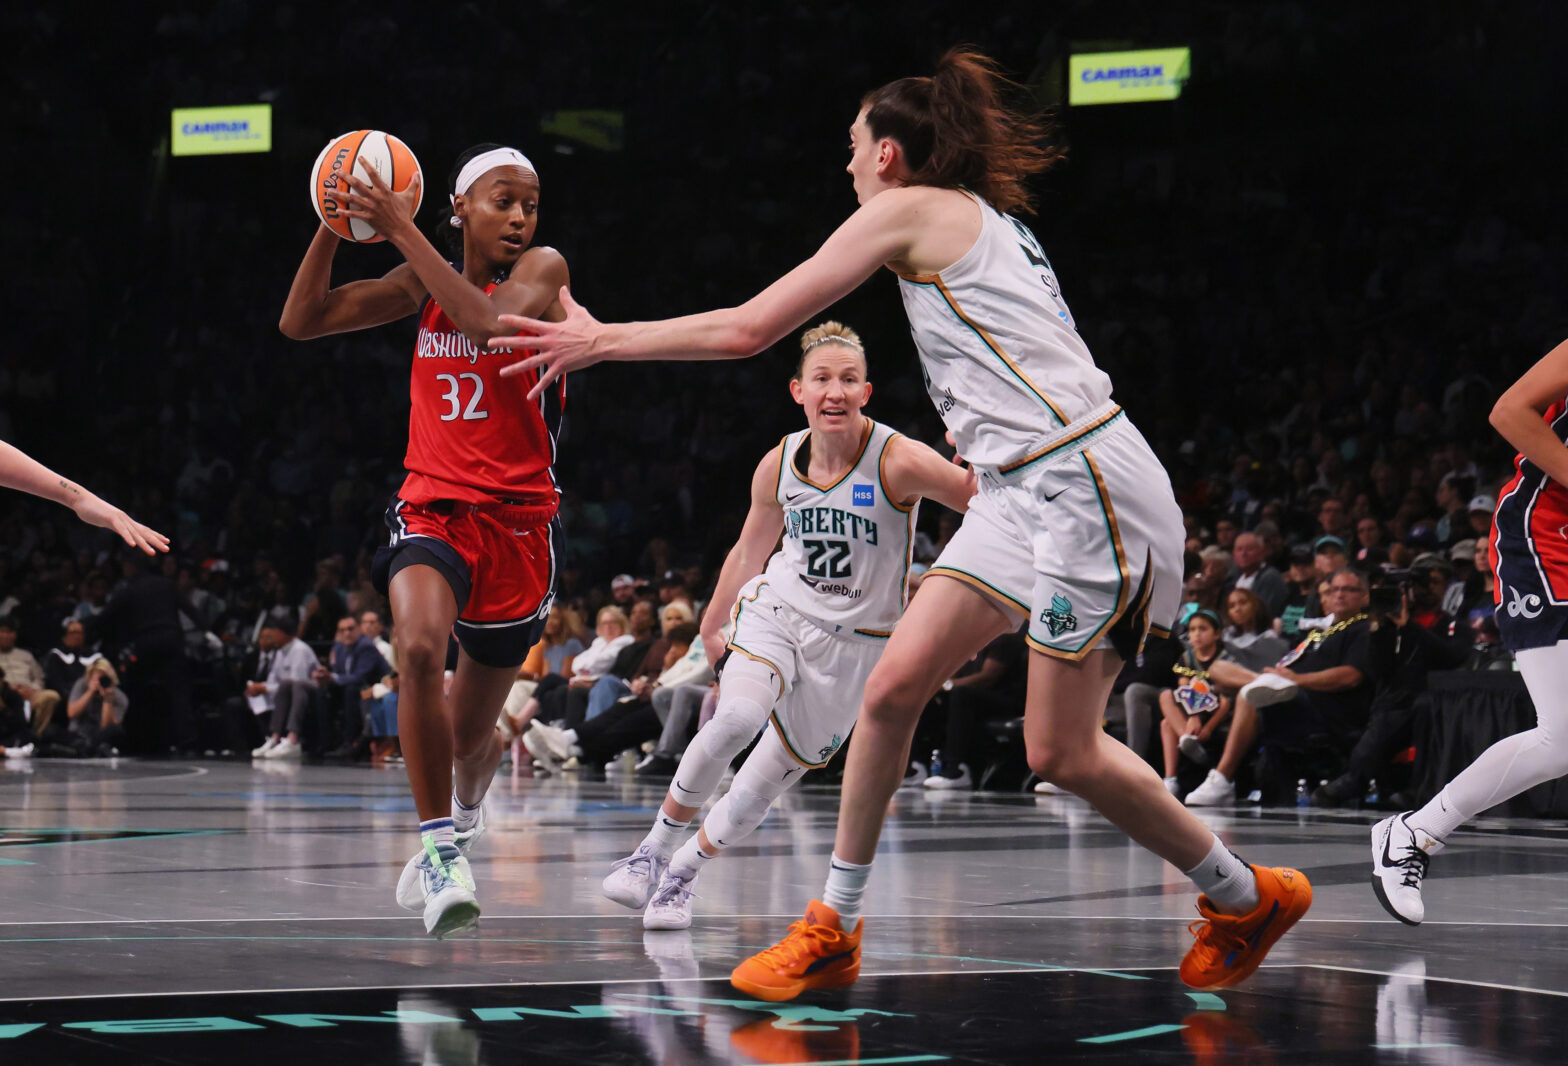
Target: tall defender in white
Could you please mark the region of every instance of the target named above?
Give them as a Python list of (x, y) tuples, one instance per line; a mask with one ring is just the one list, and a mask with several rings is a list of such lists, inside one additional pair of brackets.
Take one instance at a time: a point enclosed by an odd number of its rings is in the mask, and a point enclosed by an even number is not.
[[(723, 567), (700, 629), (711, 662), (719, 660), (725, 617), (734, 620), (715, 715), (687, 747), (652, 830), (631, 854), (615, 863), (602, 888), (607, 897), (628, 907), (643, 908), (646, 929), (678, 929), (690, 926), (693, 882), (704, 865), (755, 830), (779, 795), (832, 758), (854, 725), (867, 679), (905, 608), (917, 501), (924, 495), (963, 512), (976, 485), (973, 474), (861, 413), (872, 392), (863, 346), (855, 332), (831, 320), (805, 333), (791, 392), (806, 414), (808, 428), (788, 435), (765, 455), (753, 475), (749, 516)], [(764, 734), (696, 835), (676, 849), (690, 824), (732, 761), (761, 730)]]
[(1273, 945), (1310, 907), (1311, 887), (1298, 870), (1249, 866), (1177, 801), (1141, 757), (1104, 734), (1100, 718), (1118, 671), (1153, 629), (1169, 629), (1179, 601), (1183, 528), (1168, 478), (1149, 445), (1110, 399), (1110, 385), (1077, 335), (1054, 272), (1035, 238), (1011, 213), (1031, 207), (1027, 180), (1062, 157), (1039, 123), (1004, 103), (1008, 85), (988, 58), (956, 47), (943, 56), (932, 76), (900, 78), (865, 95), (849, 129), (849, 172), (860, 206), (812, 256), (741, 306), (656, 322), (601, 324), (563, 293), (566, 318), (558, 323), (503, 317), (521, 336), (491, 338), (492, 346), (534, 350), (504, 374), (540, 371), (538, 391), (560, 374), (602, 361), (741, 358), (756, 354), (884, 268), (897, 273), (928, 389), (960, 452), (980, 471), (980, 491), (869, 680), (845, 776), (833, 857), (824, 891), (781, 942), (737, 966), (730, 981), (745, 993), (777, 1002), (811, 988), (844, 986), (858, 977), (864, 892), (888, 802), (899, 787), (920, 710), (945, 679), (989, 641), (1027, 618), (1031, 650), (1023, 732), (1029, 766), (1044, 779), (1081, 796), (1135, 840), (1182, 870), (1201, 891), (1194, 943), (1180, 966), (1181, 979), (1198, 989), (1228, 988), (1252, 974)]

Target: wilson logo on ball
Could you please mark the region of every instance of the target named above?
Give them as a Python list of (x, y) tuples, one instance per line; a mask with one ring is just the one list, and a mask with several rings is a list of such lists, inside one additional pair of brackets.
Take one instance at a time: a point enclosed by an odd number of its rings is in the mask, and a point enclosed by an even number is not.
[(310, 186), (312, 206), (322, 223), (343, 239), (363, 243), (373, 243), (385, 239), (365, 221), (344, 216), (339, 190), (344, 186), (343, 174), (351, 174), (368, 184), (372, 169), (388, 187), (397, 192), (404, 191), (420, 172), (418, 161), (405, 143), (395, 136), (377, 130), (360, 130), (334, 137), (319, 154), (311, 171)]

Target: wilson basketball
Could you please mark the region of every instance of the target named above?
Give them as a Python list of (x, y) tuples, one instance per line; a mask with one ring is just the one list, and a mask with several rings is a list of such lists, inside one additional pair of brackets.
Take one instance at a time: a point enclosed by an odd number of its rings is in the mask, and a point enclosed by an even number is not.
[[(365, 221), (345, 217), (341, 209), (340, 189), (346, 187), (341, 177), (349, 173), (368, 184), (372, 169), (392, 191), (404, 191), (420, 170), (418, 161), (405, 143), (395, 136), (377, 130), (359, 130), (338, 136), (329, 142), (317, 158), (311, 172), (310, 191), (313, 209), (324, 224), (343, 239), (363, 243), (374, 243), (384, 239)], [(420, 200), (424, 194), (421, 181)]]

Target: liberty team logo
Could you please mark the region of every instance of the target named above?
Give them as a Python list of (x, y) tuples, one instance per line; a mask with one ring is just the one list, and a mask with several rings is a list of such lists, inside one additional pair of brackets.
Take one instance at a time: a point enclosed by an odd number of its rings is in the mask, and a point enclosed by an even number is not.
[(823, 762), (827, 762), (836, 752), (843, 742), (843, 738), (835, 733), (831, 738), (830, 741), (819, 749), (819, 759)]
[(1053, 594), (1050, 608), (1040, 614), (1040, 619), (1047, 627), (1052, 638), (1058, 637), (1067, 632), (1078, 629), (1078, 621), (1073, 614), (1071, 601), (1059, 594)]

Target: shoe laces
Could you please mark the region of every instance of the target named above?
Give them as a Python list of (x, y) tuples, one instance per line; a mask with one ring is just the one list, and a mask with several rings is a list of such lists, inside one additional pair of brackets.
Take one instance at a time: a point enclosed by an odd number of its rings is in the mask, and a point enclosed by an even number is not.
[(665, 878), (658, 887), (650, 903), (653, 906), (664, 906), (677, 905), (696, 895), (691, 888), (691, 882), (677, 877), (670, 876)]
[(1203, 918), (1189, 923), (1188, 930), (1195, 938), (1194, 952), (1198, 954), (1204, 967), (1212, 965), (1245, 945), (1246, 939), (1242, 931), (1240, 921), (1226, 920), (1227, 916), (1216, 916), (1216, 918)]
[(441, 857), (435, 847), (427, 845), (424, 861), (430, 881), (429, 895), (443, 890), (449, 884), (456, 884), (472, 891), (474, 886), (471, 880), (465, 877), (456, 862), (462, 857), (460, 852), (450, 860)]
[(774, 968), (791, 965), (804, 956), (817, 953), (816, 948), (820, 945), (822, 955), (829, 953), (844, 940), (844, 933), (825, 926), (810, 924), (803, 918), (791, 924), (785, 937), (776, 944), (754, 956), (759, 963)]
[(1429, 867), (1430, 855), (1413, 843), (1402, 849), (1403, 855), (1391, 864), (1402, 869), (1401, 884), (1406, 887), (1419, 889)]
[[(653, 852), (645, 847), (640, 847), (632, 854), (612, 862), (611, 872), (624, 868), (630, 868), (629, 873), (647, 875), (652, 873), (655, 859)], [(644, 868), (640, 870), (636, 868), (639, 864)]]

